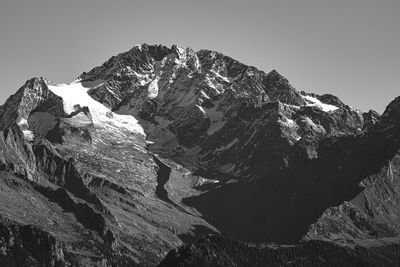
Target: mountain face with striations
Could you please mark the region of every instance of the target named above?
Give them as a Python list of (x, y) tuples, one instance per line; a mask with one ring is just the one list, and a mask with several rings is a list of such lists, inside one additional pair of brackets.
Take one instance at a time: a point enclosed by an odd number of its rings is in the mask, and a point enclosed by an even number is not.
[(267, 73), (210, 50), (194, 51), (190, 48), (155, 46), (143, 44), (111, 58), (102, 65), (82, 74), (70, 84), (58, 84), (43, 78), (34, 78), (28, 81), (0, 107), (0, 266), (192, 266), (283, 266), (287, 265), (310, 266), (398, 265), (400, 252), (400, 99), (395, 99), (381, 116), (373, 110), (364, 113), (343, 103), (338, 97), (329, 94), (319, 95), (296, 90), (287, 79), (274, 70)]

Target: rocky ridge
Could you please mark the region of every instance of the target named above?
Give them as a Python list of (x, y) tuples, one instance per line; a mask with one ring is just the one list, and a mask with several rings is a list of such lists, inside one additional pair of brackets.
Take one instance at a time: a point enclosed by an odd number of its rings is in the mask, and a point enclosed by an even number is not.
[(367, 115), (342, 103), (338, 98), (331, 95), (318, 95), (299, 92), (289, 84), (288, 80), (274, 70), (268, 74), (253, 67), (245, 65), (231, 58), (213, 51), (203, 50), (196, 52), (188, 48), (141, 45), (110, 59), (103, 65), (79, 76), (83, 83), (97, 82), (101, 81), (101, 85), (90, 90), (89, 95), (108, 106), (116, 113), (136, 115), (141, 120), (148, 139), (152, 141), (151, 150), (182, 164), (205, 177), (225, 180), (232, 177), (242, 180), (258, 179), (277, 169), (285, 168), (290, 160), (288, 153), (294, 145), (305, 151), (309, 158), (315, 157), (316, 149), (315, 144), (318, 140), (331, 136), (337, 136), (361, 133), (368, 123), (373, 124), (374, 120), (363, 121)]

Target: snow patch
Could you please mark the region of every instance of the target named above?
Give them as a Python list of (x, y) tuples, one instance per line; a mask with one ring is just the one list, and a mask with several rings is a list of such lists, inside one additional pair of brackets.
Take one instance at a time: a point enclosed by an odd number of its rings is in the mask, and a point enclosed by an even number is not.
[(108, 92), (112, 95), (115, 96), (113, 97), (119, 101), (121, 101), (120, 97), (113, 91), (111, 90), (107, 87), (105, 87)]
[(24, 118), (19, 118), (18, 122), (17, 120), (17, 125), (19, 126), (23, 133), (25, 139), (29, 141), (33, 141), (35, 138), (35, 137), (34, 133), (30, 130), (28, 130), (29, 126), (27, 120)]
[(152, 99), (157, 97), (158, 95), (159, 90), (158, 85), (158, 77), (156, 78), (152, 81), (151, 82), (148, 87), (149, 97)]
[(180, 46), (176, 46), (176, 48), (178, 52), (180, 55), (184, 54), (185, 50), (186, 49)]
[(299, 110), (300, 108), (300, 106), (290, 104), (282, 103), (284, 106), (292, 108), (296, 110)]
[(23, 130), (24, 138), (29, 141), (33, 141), (35, 138), (35, 136), (33, 132), (29, 130)]
[(207, 74), (206, 79), (206, 81), (208, 86), (215, 89), (214, 85), (211, 80), (209, 76)]
[(302, 96), (305, 100), (307, 102), (307, 106), (314, 106), (319, 107), (322, 111), (326, 112), (330, 112), (334, 111), (338, 109), (338, 107), (333, 105), (322, 103), (321, 101), (314, 97), (307, 95), (306, 96)]
[(210, 88), (214, 89), (217, 94), (220, 94), (221, 93), (217, 87), (215, 86), (208, 73), (207, 72), (206, 79), (207, 84)]
[(139, 44), (137, 44), (133, 47), (136, 48), (140, 51), (142, 51), (142, 46)]
[(200, 62), (196, 54), (195, 58), (195, 62), (194, 65), (197, 70), (200, 70), (201, 67)]
[[(196, 186), (203, 186), (203, 185), (212, 183), (213, 184), (217, 184), (221, 181), (213, 179), (208, 179), (201, 177), (199, 177), (198, 182), (197, 180)], [(189, 172), (188, 174), (190, 174)]]
[(199, 105), (195, 105), (198, 109), (199, 107), (199, 110), (204, 114), (202, 115), (207, 115), (206, 110), (205, 112), (204, 108)]
[(302, 119), (303, 122), (314, 130), (320, 133), (324, 133), (325, 131), (325, 129), (320, 125), (315, 124), (315, 122), (311, 119), (308, 117), (306, 117)]
[(211, 71), (216, 77), (221, 79), (226, 82), (230, 82), (230, 80), (228, 78), (221, 75), (217, 72), (215, 70), (211, 70)]
[(254, 71), (250, 69), (247, 69), (246, 71), (246, 75), (249, 76), (254, 76)]
[(129, 72), (133, 74), (135, 77), (136, 75), (137, 80), (138, 80), (140, 85), (143, 86), (151, 81), (149, 77), (148, 76), (144, 74), (140, 74), (135, 71), (129, 66), (125, 67), (127, 68)]
[(28, 124), (27, 119), (19, 117), (19, 119), (17, 123), (18, 126), (23, 129), (26, 128), (28, 128)]
[(210, 99), (210, 97), (203, 91), (201, 91), (201, 93), (205, 98)]
[(279, 123), (289, 128), (297, 128), (298, 126), (295, 121), (289, 118), (285, 117), (282, 119), (278, 120)]
[(120, 115), (112, 112), (106, 107), (89, 96), (87, 92), (91, 89), (83, 86), (81, 82), (78, 80), (68, 84), (64, 84), (48, 85), (48, 88), (55, 94), (59, 96), (63, 99), (64, 109), (67, 114), (70, 114), (75, 111), (77, 105), (88, 107), (92, 116), (92, 119), (95, 126), (114, 130), (123, 128), (129, 131), (145, 135), (143, 128), (139, 124), (137, 120), (133, 116), (127, 115)]
[(305, 123), (315, 129), (319, 127), (314, 123), (314, 121), (308, 117), (305, 117), (303, 120)]
[(283, 126), (287, 128), (288, 129), (284, 131), (284, 135), (289, 138), (291, 138), (290, 141), (294, 141), (292, 140), (298, 141), (302, 138), (301, 137), (297, 132), (297, 131), (299, 127), (297, 123), (293, 120), (289, 118), (285, 117), (282, 118), (277, 121)]

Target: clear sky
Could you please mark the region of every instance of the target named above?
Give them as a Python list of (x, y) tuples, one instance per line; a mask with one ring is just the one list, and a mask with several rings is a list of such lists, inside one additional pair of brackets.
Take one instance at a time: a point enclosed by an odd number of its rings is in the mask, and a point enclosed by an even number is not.
[(267, 72), (275, 69), (289, 79), (297, 89), (321, 94), (330, 93), (338, 96), (347, 104), (365, 110), (372, 108), (381, 112), (393, 98), (400, 95), (400, 0), (278, 0), (274, 1), (226, 0), (181, 0), (138, 1), (128, 0), (0, 0), (0, 72), (1, 76), (0, 103), (17, 90), (28, 79), (35, 76), (43, 76), (53, 81), (63, 83), (70, 82), (83, 72), (101, 64), (110, 57), (141, 43), (189, 46), (196, 50), (203, 48), (219, 51), (244, 63), (255, 66)]

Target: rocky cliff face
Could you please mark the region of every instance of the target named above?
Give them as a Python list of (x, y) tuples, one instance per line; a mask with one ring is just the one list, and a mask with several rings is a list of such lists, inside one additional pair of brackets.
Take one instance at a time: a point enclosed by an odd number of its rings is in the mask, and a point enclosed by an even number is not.
[(305, 239), (314, 239), (333, 240), (344, 243), (359, 243), (370, 242), (377, 239), (391, 242), (398, 239), (400, 231), (399, 226), (400, 212), (399, 205), (400, 201), (399, 196), (399, 170), (400, 166), (399, 141), (399, 99), (396, 99), (389, 104), (380, 121), (365, 135), (362, 144), (356, 149), (363, 153), (357, 153), (355, 158), (347, 160), (359, 163), (352, 166), (353, 172), (362, 172), (364, 173), (359, 182), (360, 192), (339, 205), (328, 209), (324, 212), (317, 222), (310, 227)]
[[(282, 258), (292, 257), (295, 263), (303, 255), (315, 258), (302, 264), (361, 264), (373, 262), (375, 253), (367, 249), (396, 251), (400, 223), (398, 178), (400, 137), (398, 98), (392, 102), (382, 116), (373, 111), (363, 113), (345, 104), (333, 95), (318, 95), (296, 90), (287, 79), (274, 70), (267, 73), (216, 52), (207, 50), (194, 51), (189, 48), (139, 45), (82, 75), (71, 84), (57, 84), (42, 78), (31, 79), (0, 107), (0, 154), (1, 186), (0, 226), (8, 233), (2, 244), (5, 252), (0, 258), (2, 265), (18, 266), (18, 254), (32, 265), (60, 266), (67, 265), (121, 266), (136, 265), (154, 266), (172, 249), (208, 233), (220, 233), (230, 238), (249, 242), (306, 243), (290, 248), (280, 248), (249, 249), (240, 243), (212, 237), (200, 241), (200, 247), (182, 248), (185, 264), (197, 262), (201, 265), (244, 265), (245, 259), (228, 254), (234, 249), (257, 258), (257, 263), (290, 264)], [(214, 262), (208, 258), (211, 251), (231, 255), (220, 262)], [(177, 255), (171, 253), (165, 263), (175, 264)], [(315, 259), (321, 249), (327, 251), (324, 260)], [(38, 251), (34, 242), (39, 242), (46, 254)], [(346, 255), (343, 261), (335, 261), (335, 255)], [(354, 244), (363, 248), (354, 251)]]

